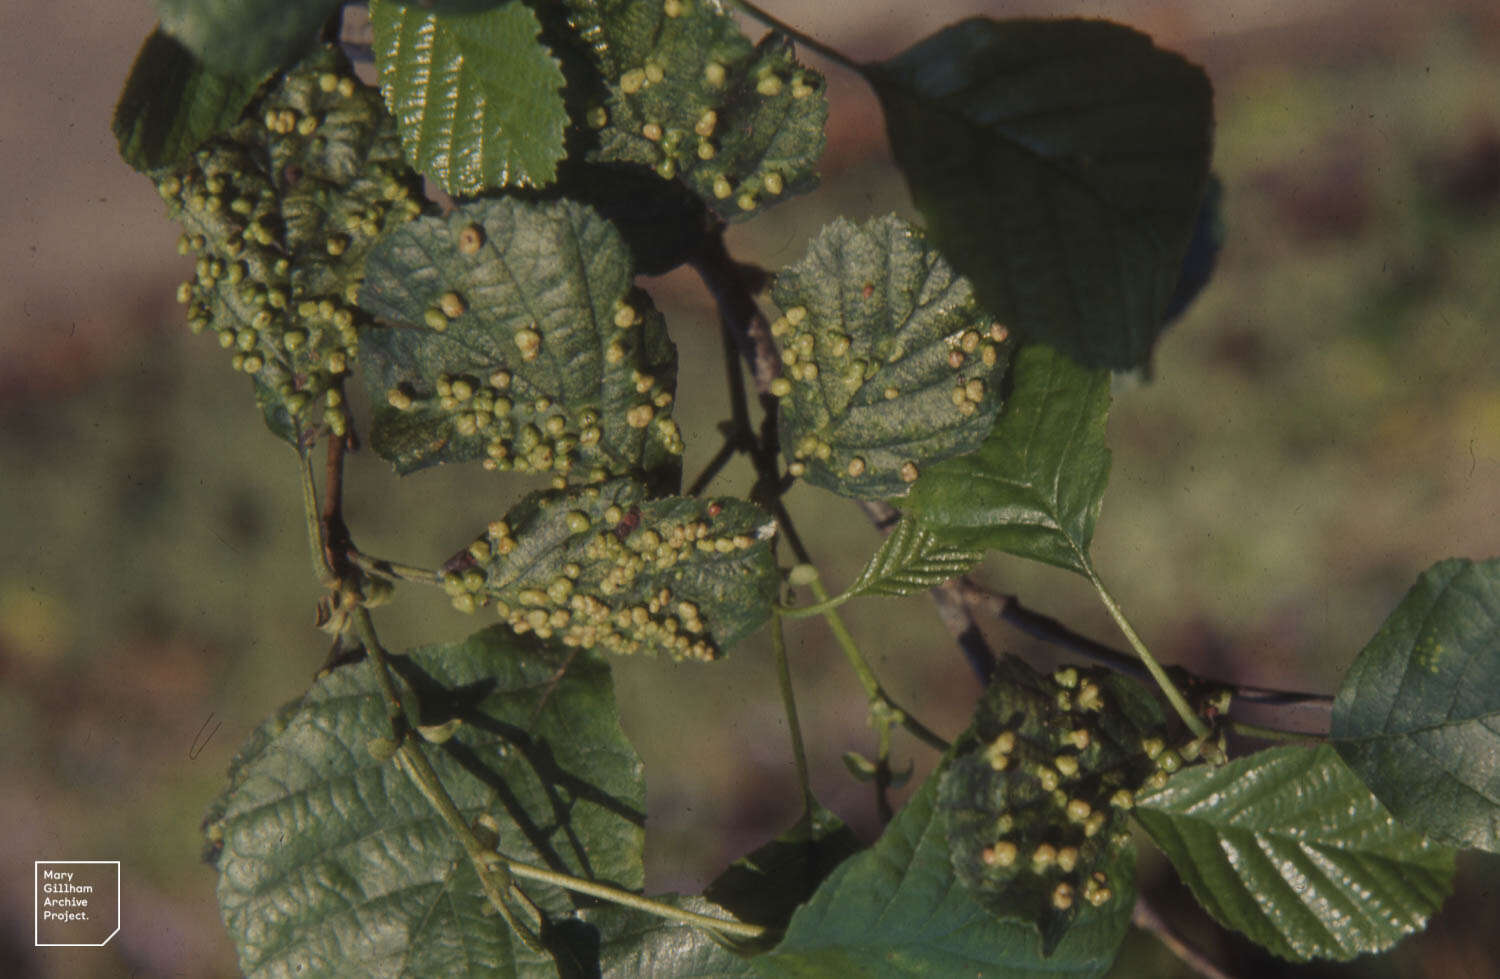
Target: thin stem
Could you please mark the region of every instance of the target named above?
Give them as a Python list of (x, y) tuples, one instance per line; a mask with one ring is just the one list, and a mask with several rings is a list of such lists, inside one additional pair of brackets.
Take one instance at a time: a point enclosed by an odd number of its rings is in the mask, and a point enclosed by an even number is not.
[(805, 606), (777, 606), (776, 613), (783, 618), (793, 620), (821, 615), (845, 603), (852, 597), (847, 591), (829, 599)]
[(646, 912), (660, 917), (683, 922), (737, 937), (752, 939), (765, 935), (766, 929), (762, 926), (705, 915), (683, 909), (629, 892), (541, 867), (522, 863), (502, 856), (501, 861), (514, 877), (543, 882)]
[(377, 574), (417, 584), (442, 586), (442, 574), (437, 571), (380, 558), (355, 550), (349, 550), (345, 555), (350, 564), (367, 573)]
[(771, 637), (774, 663), (777, 674), (779, 690), (787, 720), (797, 774), (804, 805), (804, 818), (810, 826), (816, 804), (811, 790), (807, 758), (795, 700), (795, 694), (790, 672), (781, 615), (773, 614), (771, 626)]
[(799, 44), (848, 69), (860, 74), (864, 73), (864, 67), (850, 57), (785, 23), (747, 0), (738, 0), (738, 4), (746, 13), (770, 27), (796, 40)]
[(338, 580), (329, 562), (319, 501), (308, 448), (299, 443), (297, 449), (303, 510), (315, 576), (321, 584), (330, 587)]
[(347, 568), (346, 552), (352, 547), (349, 531), (343, 517), (342, 504), (343, 474), (347, 443), (345, 437), (333, 436), (328, 439), (323, 502), (321, 514), (321, 522), (326, 559), (329, 565), (341, 579)]
[(1145, 645), (1126, 618), (1121, 608), (1090, 565), (1088, 569), (1088, 575), (1103, 603), (1130, 645), (1177, 714), (1197, 738), (1206, 738), (1210, 732), (1209, 728), (1192, 709), (1179, 689)]
[(1265, 741), (1280, 742), (1302, 742), (1309, 741), (1322, 742), (1327, 739), (1323, 736), (1315, 733), (1287, 731), (1281, 729), (1231, 720), (1229, 727), (1236, 734)]
[(1142, 897), (1137, 900), (1132, 915), (1132, 924), (1152, 934), (1187, 966), (1206, 979), (1234, 979), (1231, 975), (1220, 969), (1199, 950), (1180, 937), (1149, 901)]

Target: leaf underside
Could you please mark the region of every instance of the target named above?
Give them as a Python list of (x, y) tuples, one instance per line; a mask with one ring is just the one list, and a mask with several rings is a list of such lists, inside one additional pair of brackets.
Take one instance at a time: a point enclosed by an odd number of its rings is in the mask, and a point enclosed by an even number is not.
[(772, 295), (784, 314), (771, 326), (785, 365), (780, 410), (780, 441), (791, 468), (815, 485), (860, 499), (901, 497), (926, 465), (979, 448), (1000, 406), (999, 385), (1009, 356), (1004, 331), (977, 306), (970, 285), (913, 228), (892, 215), (859, 226), (837, 218), (811, 243), (805, 259), (777, 274)]
[(1323, 958), (1342, 960), (1384, 950), (1404, 936), (1422, 929), (1450, 891), (1455, 855), (1400, 825), (1329, 747), (1279, 746), (1216, 768), (1200, 766), (1178, 771), (1162, 790), (1137, 799), (1136, 817), (1173, 863), (1198, 900), (1220, 922), (1243, 933), (1278, 956), (1295, 961)]
[(1448, 560), (1426, 570), (1358, 656), (1340, 687), (1333, 709), (1331, 735), (1340, 755), (1400, 821), (1440, 842), (1500, 852), (1500, 685), (1493, 681), (1500, 671), (1500, 561)]

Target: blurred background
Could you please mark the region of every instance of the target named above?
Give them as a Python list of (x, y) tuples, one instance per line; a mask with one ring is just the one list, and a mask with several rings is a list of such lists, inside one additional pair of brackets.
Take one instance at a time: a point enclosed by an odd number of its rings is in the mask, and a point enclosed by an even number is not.
[[(1109, 427), (1115, 462), (1094, 551), (1103, 575), (1160, 658), (1227, 681), (1328, 691), (1417, 574), (1440, 557), (1500, 554), (1500, 7), (1482, 0), (1015, 3), (766, 2), (767, 9), (862, 60), (881, 59), (963, 15), (1073, 14), (1122, 20), (1206, 66), (1216, 88), (1216, 170), (1225, 185), (1226, 244), (1210, 288), (1160, 343), (1153, 382), (1120, 387)], [(0, 198), (0, 808), (0, 974), (50, 976), (216, 976), (236, 971), (214, 904), (214, 873), (200, 862), (199, 822), (237, 746), (274, 707), (306, 689), (328, 646), (316, 629), (293, 455), (263, 429), (246, 383), (231, 376), (216, 344), (189, 335), (172, 294), (189, 269), (152, 186), (118, 160), (108, 123), (116, 95), (152, 19), (147, 2), (66, 1), (14, 8), (0, 37), (0, 158), (11, 189)], [(795, 780), (766, 643), (758, 637), (710, 667), (621, 661), (615, 671), (624, 724), (646, 761), (649, 788), (648, 873), (652, 890), (693, 890), (796, 818)], [(1500, 859), (1468, 855), (1460, 861), (1460, 890), (1425, 934), (1353, 966), (1288, 971), (1205, 921), (1167, 866), (1144, 862), (1141, 884), (1156, 908), (1235, 976), (1497, 977)], [(348, 520), (365, 551), (432, 567), (505, 510), (521, 486), (469, 467), (399, 479), (365, 452), (349, 469)], [(792, 262), (827, 218), (909, 210), (871, 94), (845, 72), (824, 64), (834, 102), (821, 191), (733, 233), (738, 256), (774, 267)], [(961, 731), (979, 690), (926, 598), (857, 600), (845, 611), (892, 694), (945, 736)], [(839, 754), (874, 749), (859, 688), (819, 622), (803, 621), (788, 635), (818, 796), (868, 838), (879, 832), (868, 787), (849, 778)], [(29, 881), (35, 859), (122, 860), (124, 929), (106, 949), (32, 949)], [(671, 324), (684, 361), (678, 403), (693, 474), (719, 446), (714, 422), (727, 415), (713, 309), (690, 274), (646, 282)], [(849, 581), (879, 539), (856, 508), (802, 487), (788, 501), (832, 588)], [(991, 559), (982, 579), (1094, 637), (1119, 642), (1082, 580), (1017, 561)], [(441, 593), (405, 589), (377, 618), (390, 646), (457, 639), (490, 621), (453, 613)], [(1132, 931), (1114, 976), (1190, 975), (1151, 935)], [(1049, 663), (1055, 654), (996, 624), (992, 644)], [(750, 479), (745, 466), (727, 469), (713, 491), (743, 494)], [(903, 739), (896, 759), (929, 771), (932, 753)], [(1310, 711), (1254, 719), (1310, 728), (1327, 720)]]

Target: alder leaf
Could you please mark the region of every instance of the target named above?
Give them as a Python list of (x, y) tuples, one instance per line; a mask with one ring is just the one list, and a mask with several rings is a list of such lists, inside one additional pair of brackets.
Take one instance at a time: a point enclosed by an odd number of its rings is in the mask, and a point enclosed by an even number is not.
[[(707, 930), (631, 908), (601, 903), (598, 907), (583, 909), (578, 915), (585, 929), (566, 926), (564, 933), (574, 938), (573, 944), (585, 969), (581, 974), (608, 979), (639, 979), (643, 977), (669, 977), (673, 979), (717, 979), (753, 975), (748, 963)], [(668, 896), (660, 899), (682, 909), (729, 920), (734, 916), (705, 898)]]
[[(378, 761), (366, 746), (390, 733), (380, 687), (368, 660), (336, 669), (319, 679), (305, 697), (255, 735), (231, 772), (229, 789), (212, 808), (204, 828), (216, 852), (219, 905), (247, 976), (346, 973), (411, 976), (556, 975), (556, 963), (527, 949), (502, 921), (486, 911), (486, 898), (463, 846), (396, 763)], [(500, 849), (515, 859), (634, 891), (643, 886), (644, 783), (639, 759), (620, 729), (607, 662), (594, 655), (512, 637), (497, 626), (454, 644), (425, 647), (391, 659), (404, 695), (423, 725), (459, 720), (456, 733), (442, 744), (421, 747), (466, 820), (493, 819)], [(550, 917), (572, 915), (574, 898), (550, 886), (525, 883), (522, 888)]]
[(1500, 682), (1500, 561), (1447, 560), (1425, 571), (1355, 660), (1338, 691), (1331, 720), (1331, 738), (1341, 757), (1402, 823), (1443, 843), (1500, 852)]
[(318, 31), (341, 4), (336, 0), (162, 0), (153, 0), (164, 31), (179, 39), (202, 63), (227, 76), (262, 77), (313, 47)]
[(577, 490), (532, 493), (486, 530), (460, 558), (447, 583), (457, 605), (468, 610), (490, 602), (515, 632), (557, 639), (565, 645), (624, 654), (663, 652), (675, 659), (710, 660), (768, 620), (779, 582), (770, 545), (776, 524), (762, 509), (739, 499), (648, 498), (645, 486), (623, 479)]
[(948, 854), (948, 819), (936, 804), (938, 775), (928, 779), (889, 824), (875, 846), (844, 861), (793, 916), (778, 947), (749, 961), (761, 977), (855, 976), (883, 979), (920, 975), (943, 976), (999, 975), (1012, 979), (1050, 979), (1099, 976), (1107, 971), (1128, 928), (1134, 875), (1128, 860), (1114, 870), (1118, 897), (1102, 907), (1085, 909), (1050, 955), (1044, 955), (1039, 934), (1032, 923), (991, 915), (956, 877)]
[(780, 438), (792, 472), (823, 488), (865, 500), (901, 496), (929, 463), (977, 449), (1000, 407), (999, 384), (1008, 356), (1005, 331), (977, 306), (970, 287), (913, 228), (892, 215), (859, 226), (838, 218), (823, 229), (802, 261), (777, 274), (772, 295), (784, 314), (771, 325), (786, 370), (771, 388), (780, 398)]
[(562, 92), (564, 78), (560, 65), (539, 38), (541, 27), (535, 11), (519, 0), (471, 12), (431, 10), (425, 4), (372, 0), (370, 10), (381, 90), (393, 115), (398, 119), (408, 160), (452, 195), (474, 195), (488, 188), (544, 185), (551, 182), (565, 153), (563, 141), (567, 118)]
[(1177, 282), (1207, 183), (1212, 127), (1211, 87), (1203, 71), (1134, 30), (1101, 20), (994, 20), (975, 18), (951, 26), (866, 72), (882, 101), (893, 151), (936, 244), (972, 282), (981, 302), (1026, 339), (1052, 344), (1085, 364), (1125, 370), (1146, 365)]
[(493, 469), (554, 473), (574, 483), (629, 473), (649, 474), (657, 486), (671, 491), (680, 472), (681, 437), (671, 415), (677, 357), (660, 316), (644, 293), (631, 287), (631, 255), (614, 228), (591, 209), (569, 201), (532, 203), (506, 198), (471, 202), (442, 217), (424, 217), (386, 237), (370, 256), (361, 306), (390, 325), (368, 330), (362, 342), (365, 379), (376, 407), (371, 440), (375, 450), (404, 474), (436, 463), (487, 459)]
[(904, 505), (932, 531), (963, 546), (990, 547), (1089, 575), (1089, 550), (1111, 464), (1105, 430), (1110, 400), (1108, 372), (1085, 369), (1045, 346), (1027, 344), (1016, 356), (1008, 402), (978, 452), (933, 465), (918, 481)]
[(1044, 954), (1049, 954), (1087, 912), (1124, 903), (1127, 915), (1134, 896), (1129, 884), (1135, 859), (1126, 816), (1133, 794), (1157, 772), (1157, 762), (1146, 748), (1150, 738), (1160, 745), (1166, 726), (1159, 706), (1137, 682), (1109, 671), (1068, 668), (1044, 678), (1016, 656), (1005, 656), (996, 666), (968, 731), (956, 741), (940, 781), (937, 804), (949, 817), (948, 845), (956, 876), (992, 914), (1034, 923), (1042, 938)]
[(1432, 843), (1398, 823), (1341, 760), (1332, 746), (1280, 746), (1217, 767), (1199, 766), (1181, 770), (1160, 790), (1138, 798), (1135, 812), (1141, 824), (1163, 850), (1202, 905), (1221, 923), (1241, 932), (1280, 957), (1294, 961), (1322, 958), (1345, 960), (1382, 950), (1423, 927), (1451, 890), (1454, 851)]
[(354, 303), (368, 250), (382, 233), (419, 212), (420, 183), (404, 164), (395, 127), (375, 91), (360, 83), (337, 48), (320, 48), (253, 101), (233, 128), (209, 139), (175, 170), (154, 174), (170, 216), (186, 228), (178, 249), (198, 254), (193, 279), (178, 290), (194, 332), (212, 329), (237, 370), (250, 374), (268, 427), (287, 442), (324, 427), (341, 436), (348, 427), (341, 386), (353, 363), (361, 327), (366, 323)]
[(733, 220), (748, 216), (785, 197), (811, 189), (816, 182), (816, 165), (823, 149), (827, 107), (821, 75), (796, 63), (790, 41), (773, 33), (753, 47), (720, 5), (712, 0), (673, 0), (643, 3), (632, 0), (568, 0), (570, 20), (591, 49), (607, 85), (606, 101), (585, 110), (598, 144), (589, 156), (596, 161), (635, 163), (653, 168), (662, 177), (680, 179), (724, 218)]
[(144, 172), (180, 164), (201, 142), (233, 125), (258, 88), (264, 76), (223, 75), (210, 70), (177, 39), (158, 29), (146, 39), (135, 59), (111, 121), (121, 157), (136, 170)]
[(880, 548), (846, 592), (852, 597), (863, 594), (906, 595), (931, 588), (967, 573), (984, 556), (981, 550), (950, 546), (926, 529), (918, 519), (903, 517), (881, 544)]

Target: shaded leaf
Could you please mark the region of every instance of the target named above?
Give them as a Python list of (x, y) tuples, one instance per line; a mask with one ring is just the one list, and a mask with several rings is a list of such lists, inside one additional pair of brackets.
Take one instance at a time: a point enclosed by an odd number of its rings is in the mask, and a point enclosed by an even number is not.
[(863, 594), (906, 595), (933, 587), (967, 573), (983, 556), (982, 551), (947, 545), (914, 518), (903, 517), (881, 544), (880, 548), (846, 592), (852, 596)]
[(252, 376), (257, 398), (270, 430), (288, 442), (325, 425), (341, 435), (349, 423), (340, 388), (352, 364), (360, 329), (367, 321), (353, 304), (368, 250), (380, 234), (417, 214), (420, 185), (404, 164), (394, 126), (375, 91), (359, 83), (341, 52), (323, 47), (251, 103), (233, 128), (206, 141), (180, 169), (155, 175), (170, 216), (185, 227), (179, 250), (198, 254), (194, 278), (179, 291), (194, 332), (211, 329), (230, 354), (232, 366)]
[(208, 137), (232, 126), (255, 93), (264, 76), (221, 75), (207, 69), (181, 42), (159, 29), (148, 36), (134, 62), (111, 121), (121, 157), (139, 172), (179, 164)]
[(376, 406), (371, 444), (403, 474), (437, 463), (488, 458), (492, 467), (530, 472), (554, 472), (572, 481), (593, 481), (624, 473), (654, 474), (669, 491), (679, 474), (682, 442), (670, 410), (676, 375), (676, 352), (649, 297), (631, 287), (631, 256), (617, 232), (591, 209), (571, 202), (528, 203), (509, 198), (471, 202), (443, 217), (425, 217), (386, 237), (372, 255), (360, 304), (370, 313), (395, 325), (370, 330), (362, 341), (366, 381)]
[(996, 424), (977, 452), (932, 466), (918, 481), (904, 505), (932, 531), (965, 546), (994, 548), (1088, 575), (1091, 565), (1088, 553), (1111, 463), (1105, 433), (1110, 398), (1108, 373), (1102, 370), (1087, 370), (1047, 347), (1028, 344), (1021, 349), (1012, 372), (1013, 388)]
[(675, 659), (710, 660), (768, 620), (779, 582), (770, 545), (775, 526), (769, 515), (752, 504), (736, 499), (714, 500), (675, 497), (648, 501), (645, 488), (630, 479), (617, 481), (568, 492), (532, 493), (491, 527), (466, 554), (477, 566), (450, 575), (448, 584), (458, 603), (467, 609), (484, 600), (493, 600), (502, 619), (518, 632), (558, 638), (565, 645), (624, 654), (664, 652)]
[(340, 5), (338, 0), (159, 0), (153, 0), (164, 30), (181, 41), (202, 63), (227, 76), (262, 77), (313, 47), (319, 30)]
[[(632, 979), (657, 976), (675, 979), (719, 979), (723, 977), (752, 975), (748, 963), (703, 929), (666, 919), (650, 913), (620, 906), (603, 905), (581, 911), (579, 917), (589, 927), (589, 933), (580, 933), (575, 944), (583, 953), (592, 952), (593, 958), (581, 959), (587, 965), (597, 967), (597, 971), (583, 973), (609, 979)], [(658, 898), (683, 909), (722, 918), (733, 918), (726, 910), (700, 897)]]
[(794, 473), (801, 472), (810, 483), (865, 500), (901, 496), (928, 464), (979, 448), (1000, 406), (999, 381), (1007, 360), (1006, 333), (977, 306), (970, 287), (916, 231), (893, 215), (858, 226), (837, 218), (810, 244), (806, 258), (777, 275), (772, 295), (784, 314), (771, 326), (787, 369), (771, 390), (780, 392), (780, 441)]
[(1500, 561), (1447, 560), (1425, 571), (1355, 660), (1337, 693), (1330, 730), (1338, 753), (1400, 821), (1440, 842), (1500, 852), (1500, 657)]
[(740, 919), (779, 931), (783, 929), (797, 907), (809, 898), (826, 877), (842, 862), (862, 849), (862, 845), (851, 829), (829, 810), (817, 804), (809, 820), (801, 820), (787, 831), (736, 861), (708, 886), (704, 896), (733, 912)]
[(1015, 656), (1000, 659), (969, 729), (955, 744), (939, 784), (937, 806), (948, 815), (950, 855), (956, 875), (980, 904), (997, 916), (1034, 923), (1041, 935), (1044, 954), (1050, 954), (1087, 912), (1131, 909), (1134, 856), (1126, 815), (1132, 796), (1158, 769), (1144, 747), (1148, 738), (1161, 739), (1166, 725), (1158, 705), (1137, 682), (1107, 670), (1065, 669), (1046, 679)]
[(598, 161), (634, 163), (650, 167), (663, 177), (680, 179), (725, 219), (743, 218), (784, 197), (810, 189), (816, 182), (815, 168), (823, 149), (827, 107), (821, 75), (796, 63), (790, 41), (772, 34), (753, 47), (718, 3), (705, 0), (639, 3), (632, 0), (568, 0), (570, 19), (591, 49), (607, 85), (606, 102), (585, 112), (598, 144), (590, 157)]
[[(382, 696), (369, 661), (339, 668), (319, 680), (292, 712), (284, 713), (238, 758), (225, 796), (215, 804), (205, 831), (223, 847), (218, 859), (220, 907), (246, 974), (254, 976), (348, 972), (409, 976), (556, 975), (551, 959), (531, 952), (496, 918), (486, 913), (484, 891), (461, 844), (396, 764), (376, 761), (366, 745), (390, 733)], [(490, 816), (498, 823), (499, 847), (510, 857), (632, 890), (642, 887), (644, 789), (640, 761), (619, 728), (608, 667), (600, 658), (514, 638), (494, 627), (455, 644), (426, 647), (392, 661), (424, 725), (460, 718), (457, 733), (442, 746), (421, 747), (466, 819)], [(572, 898), (550, 887), (527, 883), (524, 890), (551, 916), (572, 914)]]
[(409, 162), (453, 195), (473, 195), (491, 187), (538, 186), (550, 183), (564, 154), (563, 135), (568, 121), (562, 93), (565, 78), (555, 58), (539, 38), (541, 25), (532, 9), (518, 0), (474, 12), (446, 12), (395, 0), (372, 0), (370, 11), (381, 90), (393, 115), (399, 120), (403, 143)]
[(1127, 861), (1116, 869), (1118, 899), (1098, 909), (1085, 909), (1052, 954), (1044, 957), (1037, 929), (1028, 922), (993, 917), (956, 878), (948, 854), (948, 820), (935, 805), (938, 777), (926, 781), (871, 848), (846, 860), (793, 916), (782, 942), (771, 952), (750, 960), (758, 976), (850, 976), (873, 977), (1000, 975), (1013, 979), (1100, 976), (1108, 969), (1128, 927), (1131, 902), (1122, 896), (1133, 892), (1133, 869)]
[(591, 206), (615, 227), (629, 248), (637, 275), (662, 275), (689, 259), (701, 245), (709, 228), (716, 223), (701, 200), (679, 182), (664, 180), (647, 169), (635, 166), (587, 164), (570, 159), (561, 165), (557, 180), (547, 193)]
[(1175, 54), (1156, 48), (1146, 35), (1104, 20), (992, 20), (975, 18), (949, 27), (866, 72), (881, 98), (893, 150), (934, 240), (960, 271), (971, 278), (982, 303), (1028, 339), (1051, 343), (1085, 364), (1125, 369), (1146, 365), (1176, 284), (1204, 191), (1211, 148), (1211, 90), (1204, 72)]
[(1162, 790), (1137, 799), (1136, 815), (1205, 908), (1223, 924), (1241, 932), (1282, 958), (1298, 961), (1320, 958), (1343, 960), (1386, 949), (1406, 935), (1422, 929), (1450, 891), (1455, 854), (1402, 827), (1346, 767), (1332, 747), (1279, 746), (1216, 768), (1200, 766), (1179, 771)]

